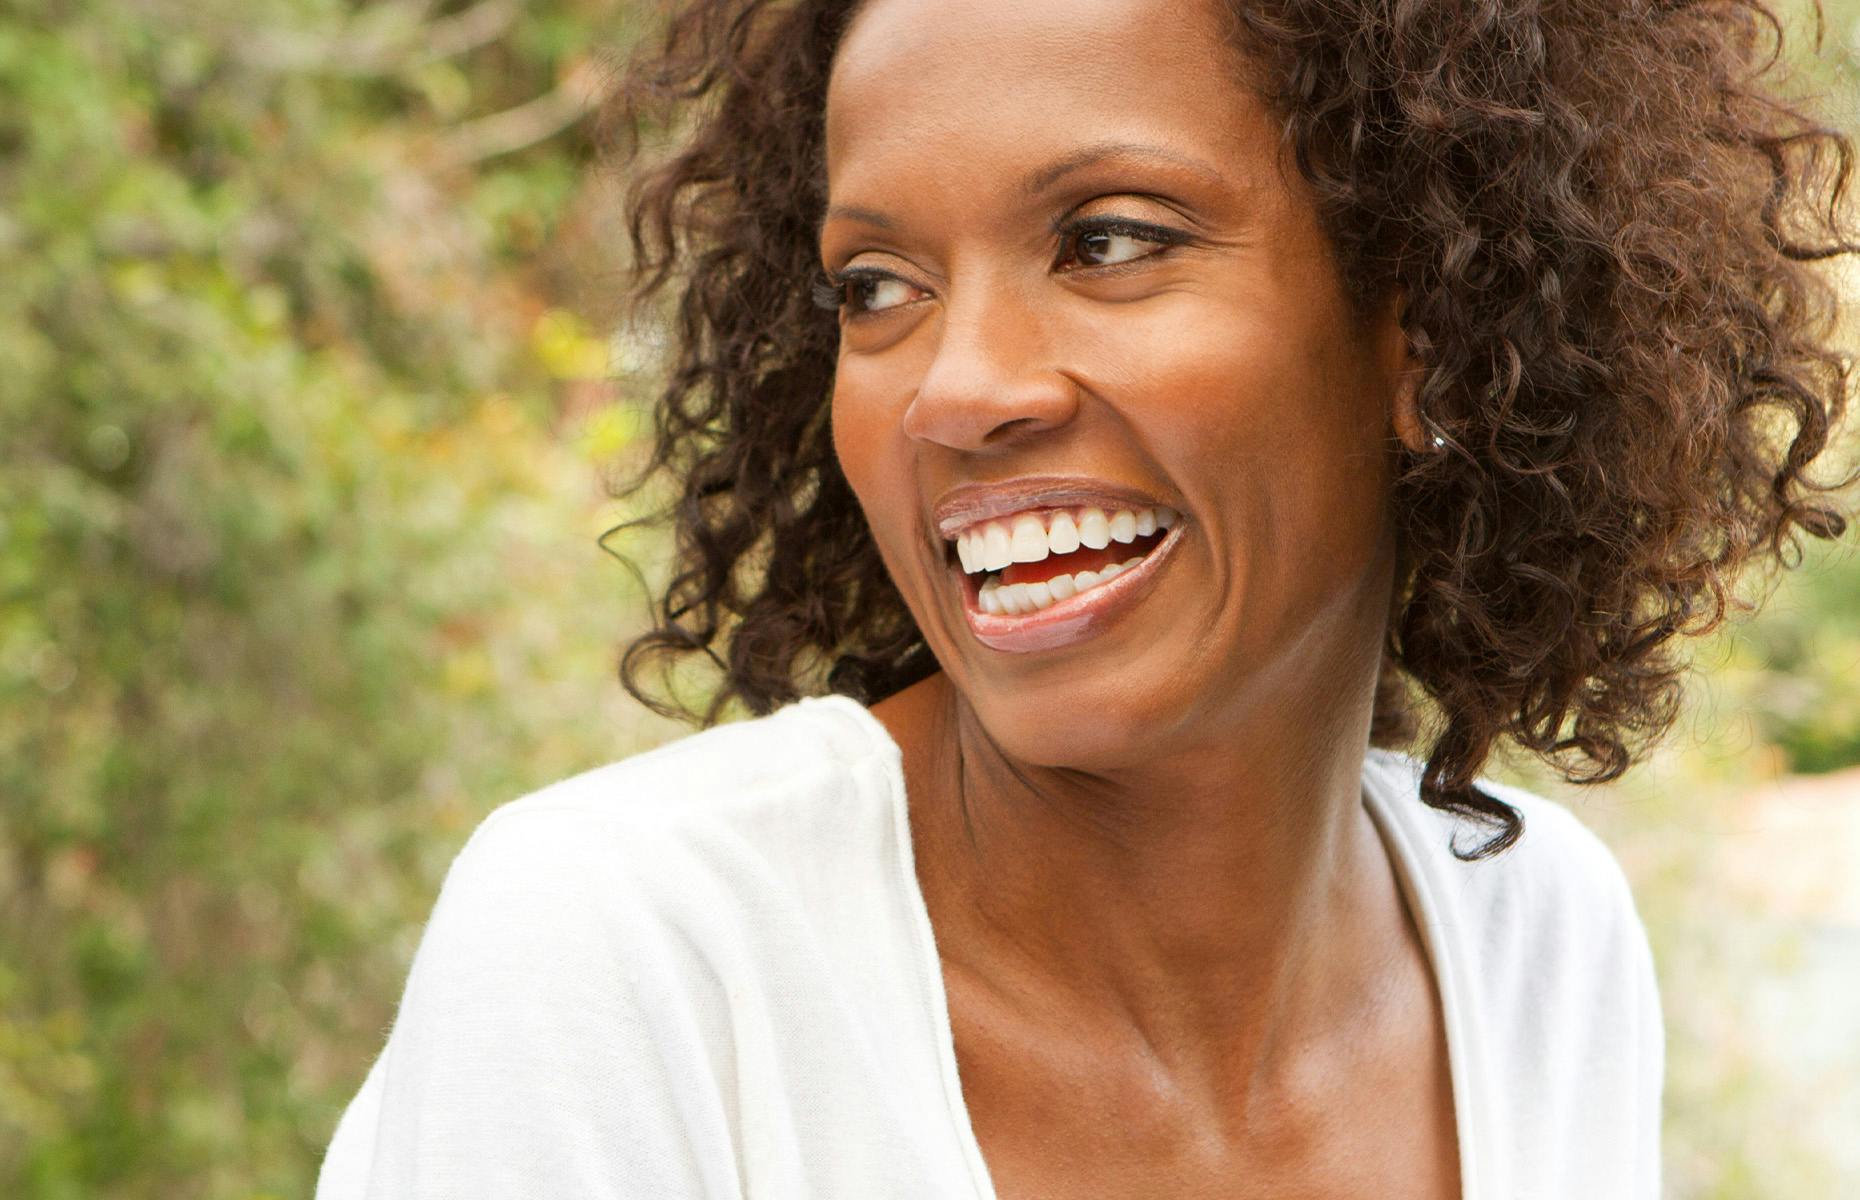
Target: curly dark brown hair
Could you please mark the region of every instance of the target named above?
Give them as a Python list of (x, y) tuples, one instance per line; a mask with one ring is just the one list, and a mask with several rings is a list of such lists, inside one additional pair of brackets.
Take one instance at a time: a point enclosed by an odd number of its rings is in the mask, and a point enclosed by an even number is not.
[[(1355, 299), (1366, 304), (1403, 288), (1408, 336), (1426, 372), (1419, 405), (1433, 452), (1406, 452), (1393, 497), (1400, 558), (1372, 740), (1387, 747), (1424, 743), (1423, 801), (1496, 830), (1468, 859), (1501, 852), (1522, 833), (1518, 811), (1474, 787), (1495, 742), (1507, 736), (1578, 783), (1612, 780), (1676, 717), (1683, 669), (1678, 636), (1713, 630), (1740, 601), (1732, 586), (1745, 567), (1793, 562), (1801, 536), (1839, 537), (1834, 482), (1809, 475), (1844, 415), (1851, 357), (1834, 343), (1834, 292), (1812, 262), (1856, 249), (1846, 203), (1853, 145), (1782, 88), (1782, 23), (1760, 0), (1253, 0), (1231, 6), (1237, 53), (1282, 123), (1288, 156), (1309, 183)], [(682, 5), (612, 101), (610, 130), (628, 180), (637, 301), (673, 300), (670, 376), (657, 402), (652, 456), (634, 487), (669, 476), (677, 498), (661, 513), (675, 528), (675, 573), (655, 602), (654, 627), (627, 645), (619, 672), (629, 692), (656, 711), (712, 725), (733, 701), (756, 715), (824, 689), (873, 703), (938, 669), (886, 569), (832, 448), (828, 420), (838, 325), (810, 301), (824, 197), (823, 114), (831, 61), (856, 0), (696, 0)], [(640, 674), (701, 652), (723, 672), (703, 713), (649, 695)], [(670, 129), (672, 149), (653, 153), (649, 132)]]

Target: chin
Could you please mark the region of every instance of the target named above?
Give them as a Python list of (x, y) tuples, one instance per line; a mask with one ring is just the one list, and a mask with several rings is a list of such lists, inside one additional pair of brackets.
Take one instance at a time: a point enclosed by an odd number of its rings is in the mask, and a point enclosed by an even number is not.
[(1137, 766), (1158, 756), (1164, 732), (1181, 727), (1196, 705), (1181, 705), (1181, 697), (1144, 697), (1108, 678), (1100, 688), (1054, 688), (1051, 696), (1042, 688), (1033, 696), (1007, 694), (1009, 689), (989, 689), (989, 694), (963, 689), (963, 700), (992, 742), (1010, 759), (1029, 766), (1099, 772)]

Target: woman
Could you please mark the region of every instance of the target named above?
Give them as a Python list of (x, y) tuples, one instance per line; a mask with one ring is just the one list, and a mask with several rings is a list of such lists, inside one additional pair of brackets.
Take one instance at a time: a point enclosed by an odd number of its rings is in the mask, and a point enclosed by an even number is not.
[(1843, 250), (1848, 143), (1775, 98), (1763, 73), (1771, 19), (1757, 4), (1082, 0), (712, 0), (687, 6), (623, 116), (691, 118), (670, 159), (633, 177), (643, 288), (678, 287), (674, 367), (659, 409), (656, 465), (676, 475), (679, 571), (624, 671), (636, 696), (644, 666), (701, 651), (724, 670), (708, 725), (734, 700), (755, 715), (543, 790), (493, 814), (456, 861), (425, 935), (389, 1043), (335, 1136), (318, 1194), (333, 1197), (1655, 1197), (1663, 1039), (1651, 957), (1620, 870), (1560, 806), (1477, 778), (1503, 738), (1585, 780), (1613, 779), (1674, 715), (1677, 636), (1717, 624), (1738, 570), (1843, 527), (1810, 472), (1843, 408), (1846, 362), (1827, 341), (1828, 299), (1803, 261)]

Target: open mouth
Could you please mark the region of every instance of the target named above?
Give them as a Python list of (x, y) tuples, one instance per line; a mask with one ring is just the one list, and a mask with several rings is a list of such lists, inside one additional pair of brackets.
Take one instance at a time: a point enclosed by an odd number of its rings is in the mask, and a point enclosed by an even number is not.
[(1104, 586), (1124, 572), (1135, 568), (1162, 543), (1180, 515), (1165, 507), (1114, 511), (1092, 508), (1029, 511), (1007, 518), (981, 522), (962, 532), (951, 545), (952, 566), (963, 571), (966, 601), (976, 611), (993, 616), (1031, 615)]

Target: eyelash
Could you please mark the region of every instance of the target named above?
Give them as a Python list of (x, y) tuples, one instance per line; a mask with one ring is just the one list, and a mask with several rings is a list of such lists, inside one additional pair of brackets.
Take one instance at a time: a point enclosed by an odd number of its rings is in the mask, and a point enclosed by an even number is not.
[[(1179, 230), (1125, 218), (1108, 216), (1056, 222), (1053, 228), (1063, 247), (1086, 235), (1124, 236), (1155, 244), (1157, 249), (1124, 262), (1108, 264), (1088, 264), (1070, 269), (1113, 272), (1154, 258), (1189, 239), (1189, 235)], [(850, 290), (854, 285), (894, 280), (909, 283), (894, 273), (873, 268), (856, 267), (836, 272), (825, 272), (812, 284), (812, 298), (816, 306), (829, 311), (844, 310), (853, 318), (869, 314), (851, 303)]]

